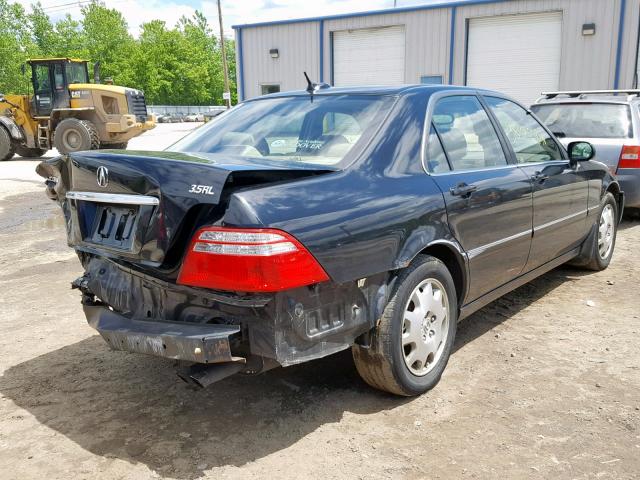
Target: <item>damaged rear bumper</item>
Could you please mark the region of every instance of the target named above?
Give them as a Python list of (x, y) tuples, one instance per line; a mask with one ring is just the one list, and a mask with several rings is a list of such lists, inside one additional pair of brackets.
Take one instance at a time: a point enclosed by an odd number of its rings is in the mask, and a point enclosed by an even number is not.
[(84, 305), (84, 310), (88, 323), (99, 332), (103, 339), (109, 344), (112, 349), (153, 355), (173, 359), (205, 364), (240, 361), (245, 362), (243, 357), (234, 357), (231, 352), (230, 338), (240, 335), (240, 326), (232, 325), (200, 324), (149, 321), (130, 319), (124, 317), (101, 305)]
[(83, 306), (89, 324), (96, 329), (113, 349), (147, 354), (206, 365), (245, 362), (246, 373), (257, 373), (277, 365), (288, 366), (323, 357), (350, 347), (361, 336), (371, 330), (386, 301), (388, 286), (384, 277), (366, 279), (359, 285), (355, 282), (340, 285), (329, 282), (268, 295), (236, 295), (183, 286), (156, 278), (104, 258), (84, 256), (85, 274), (72, 284), (83, 292)]

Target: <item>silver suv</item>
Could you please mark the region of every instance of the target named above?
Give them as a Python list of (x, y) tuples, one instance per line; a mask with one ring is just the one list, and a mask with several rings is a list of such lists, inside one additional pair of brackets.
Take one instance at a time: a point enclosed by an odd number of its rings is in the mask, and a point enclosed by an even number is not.
[(566, 146), (572, 141), (585, 140), (595, 146), (596, 154), (595, 159), (607, 165), (612, 174), (616, 176), (622, 189), (625, 193), (625, 207), (640, 208), (640, 90), (598, 90), (587, 91), (546, 92), (530, 108)]

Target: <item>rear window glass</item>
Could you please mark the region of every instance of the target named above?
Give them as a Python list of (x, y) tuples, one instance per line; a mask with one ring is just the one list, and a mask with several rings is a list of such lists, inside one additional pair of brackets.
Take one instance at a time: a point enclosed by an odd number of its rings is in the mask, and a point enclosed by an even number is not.
[(324, 166), (345, 167), (345, 156), (366, 143), (394, 103), (396, 97), (371, 95), (318, 95), (318, 96), (270, 98), (247, 102), (218, 117), (170, 147), (169, 150), (184, 152), (218, 153), (286, 162), (292, 161)]
[(557, 104), (535, 105), (530, 108), (548, 127), (557, 137), (584, 138), (628, 138), (632, 136), (630, 110), (627, 105), (619, 104), (591, 103), (581, 103), (579, 104)]

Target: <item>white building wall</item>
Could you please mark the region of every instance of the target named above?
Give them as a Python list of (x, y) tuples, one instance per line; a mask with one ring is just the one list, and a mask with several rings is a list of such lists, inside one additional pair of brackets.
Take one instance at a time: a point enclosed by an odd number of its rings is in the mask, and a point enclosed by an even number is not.
[[(621, 0), (512, 0), (502, 2), (467, 5), (371, 15), (358, 15), (329, 19), (261, 26), (246, 26), (242, 28), (244, 99), (260, 95), (260, 84), (280, 83), (282, 91), (304, 88), (305, 84), (301, 71), (306, 70), (312, 79), (320, 80), (320, 32), (323, 31), (323, 81), (331, 82), (331, 31), (394, 25), (404, 25), (406, 33), (405, 83), (418, 83), (422, 75), (442, 75), (445, 83), (450, 80), (449, 63), (452, 15), (455, 19), (453, 84), (465, 84), (467, 23), (469, 18), (541, 12), (561, 11), (563, 16), (560, 81), (560, 89), (605, 89), (614, 87)], [(631, 88), (635, 74), (640, 12), (640, 0), (626, 0), (619, 72), (619, 88)], [(596, 23), (595, 36), (582, 36), (583, 23)], [(269, 48), (279, 48), (280, 59), (269, 57)]]

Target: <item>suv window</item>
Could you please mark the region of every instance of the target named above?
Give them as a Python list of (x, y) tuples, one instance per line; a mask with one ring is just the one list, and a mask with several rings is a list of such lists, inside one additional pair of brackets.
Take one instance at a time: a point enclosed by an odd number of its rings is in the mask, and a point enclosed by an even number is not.
[(498, 120), (514, 151), (518, 163), (534, 163), (562, 159), (562, 153), (557, 143), (539, 123), (524, 109), (515, 103), (505, 99), (494, 97), (484, 97)]
[(547, 126), (557, 136), (576, 138), (631, 138), (632, 134), (630, 110), (628, 105), (620, 104), (592, 103), (568, 103), (566, 104), (542, 104), (534, 105), (530, 108)]
[(476, 97), (467, 95), (446, 97), (438, 101), (432, 117), (433, 124), (442, 141), (443, 146), (452, 168), (458, 170), (479, 169), (507, 165), (507, 160), (495, 130), (486, 112)]

